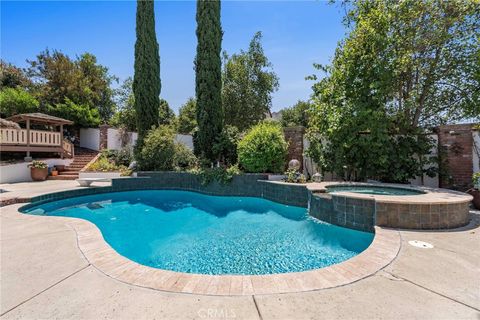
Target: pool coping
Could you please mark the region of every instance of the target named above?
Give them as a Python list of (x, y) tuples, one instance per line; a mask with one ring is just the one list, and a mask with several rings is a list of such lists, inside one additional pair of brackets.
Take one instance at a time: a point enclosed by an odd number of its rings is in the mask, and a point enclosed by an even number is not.
[[(410, 204), (432, 204), (436, 205), (443, 204), (447, 204), (468, 203), (473, 200), (472, 196), (466, 193), (447, 189), (397, 184), (387, 183), (341, 182), (333, 181), (329, 181), (327, 182), (313, 183), (305, 184), (306, 188), (315, 196), (321, 194), (343, 196), (356, 199), (367, 200), (375, 200), (376, 202), (387, 203), (394, 203), (403, 204), (408, 202)], [(335, 186), (368, 186), (392, 188), (420, 191), (424, 193), (413, 195), (389, 195), (367, 194), (358, 193), (345, 191), (341, 191), (333, 193), (327, 193), (327, 188)]]
[[(121, 255), (106, 242), (97, 226), (89, 221), (78, 218), (49, 216), (49, 218), (63, 222), (72, 228), (76, 234), (78, 248), (89, 263), (99, 271), (112, 278), (127, 284), (168, 292), (190, 294), (226, 296), (242, 296), (268, 294), (294, 293), (327, 289), (349, 284), (370, 276), (387, 266), (396, 258), (401, 246), (401, 239), (398, 230), (379, 227), (375, 227), (375, 236), (369, 247), (358, 255), (341, 263), (318, 269), (308, 271), (265, 275), (209, 275), (184, 273), (154, 268), (139, 264)], [(23, 215), (29, 219), (45, 219), (45, 216)]]

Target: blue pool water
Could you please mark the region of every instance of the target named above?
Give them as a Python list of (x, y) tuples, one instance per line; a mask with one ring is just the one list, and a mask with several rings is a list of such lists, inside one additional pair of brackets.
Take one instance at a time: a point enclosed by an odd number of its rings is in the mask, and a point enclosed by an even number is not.
[(323, 223), (308, 216), (306, 209), (284, 205), (258, 198), (209, 196), (193, 192), (160, 190), (148, 191), (137, 191), (121, 192), (79, 197), (43, 204), (26, 210), (29, 214), (83, 218), (96, 224), (101, 231), (105, 240), (120, 254), (138, 263), (157, 268), (190, 273), (211, 274), (268, 274), (301, 271), (324, 267), (347, 260), (367, 248), (373, 239), (373, 234), (339, 227)]
[(396, 196), (407, 195), (415, 195), (424, 194), (424, 192), (417, 190), (412, 189), (391, 187), (377, 186), (372, 186), (350, 185), (337, 185), (333, 186), (327, 186), (327, 193), (344, 192), (349, 192), (365, 194), (382, 195), (392, 195)]

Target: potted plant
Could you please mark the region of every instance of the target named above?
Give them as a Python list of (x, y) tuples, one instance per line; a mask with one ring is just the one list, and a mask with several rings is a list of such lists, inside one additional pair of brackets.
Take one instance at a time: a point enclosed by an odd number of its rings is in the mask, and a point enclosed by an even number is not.
[(34, 160), (29, 166), (31, 170), (31, 174), (32, 180), (37, 181), (45, 181), (48, 175), (48, 166), (46, 162)]
[(65, 171), (65, 165), (57, 165), (55, 166), (58, 172), (62, 172)]
[(54, 166), (51, 171), (51, 175), (53, 176), (57, 176), (58, 174), (58, 168), (57, 170), (56, 166)]
[(467, 192), (472, 195), (474, 199), (473, 200), (473, 204), (476, 209), (480, 209), (480, 172), (476, 172), (478, 173), (474, 173), (472, 177), (472, 180), (474, 187)]

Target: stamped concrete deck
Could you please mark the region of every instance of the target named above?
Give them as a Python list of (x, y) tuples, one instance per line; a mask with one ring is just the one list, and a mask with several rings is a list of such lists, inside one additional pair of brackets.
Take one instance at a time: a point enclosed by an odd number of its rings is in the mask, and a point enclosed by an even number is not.
[[(1, 258), (0, 267), (0, 315), (5, 319), (71, 318), (84, 319), (114, 318), (119, 319), (147, 318), (168, 319), (296, 319), (330, 318), (447, 319), (477, 319), (480, 315), (480, 219), (477, 213), (472, 213), (473, 221), (465, 228), (439, 232), (400, 231), (401, 247), (398, 256), (386, 267), (365, 278), (349, 284), (333, 288), (299, 293), (273, 294), (252, 294), (241, 296), (220, 296), (174, 293), (145, 288), (121, 282), (106, 275), (89, 262), (78, 247), (76, 230), (61, 220), (54, 217), (38, 217), (34, 219), (18, 214), (17, 210), (21, 205), (17, 204), (1, 208), (0, 220), (1, 224), (0, 243)], [(24, 184), (21, 191), (17, 185), (10, 186), (20, 194), (31, 193), (37, 195), (47, 191), (48, 185), (41, 183)], [(408, 241), (413, 239), (431, 242), (435, 247), (431, 249), (422, 249), (409, 246)], [(60, 190), (77, 187), (73, 180), (62, 185)]]

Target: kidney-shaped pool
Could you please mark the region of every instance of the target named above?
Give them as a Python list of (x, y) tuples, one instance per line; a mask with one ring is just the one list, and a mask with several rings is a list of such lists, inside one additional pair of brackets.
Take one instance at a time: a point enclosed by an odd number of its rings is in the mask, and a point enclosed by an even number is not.
[(284, 205), (259, 198), (241, 197), (211, 196), (187, 191), (155, 190), (119, 192), (77, 197), (42, 204), (23, 210), (27, 214), (83, 218), (92, 222), (100, 229), (105, 240), (120, 254), (138, 263), (156, 268), (189, 273), (224, 275), (222, 274), (240, 274), (247, 275), (295, 272), (321, 268), (347, 260), (365, 250), (373, 240), (373, 234), (330, 225), (310, 217), (305, 208)]

